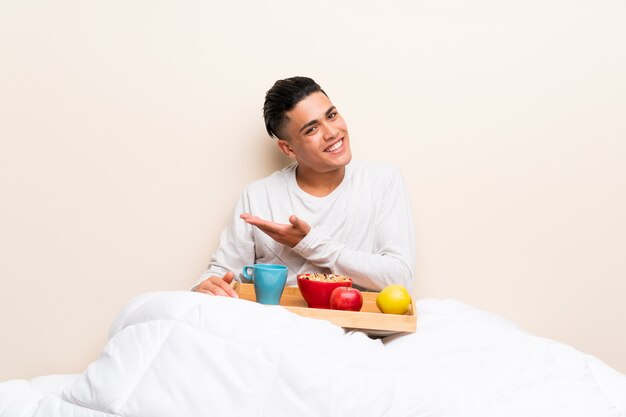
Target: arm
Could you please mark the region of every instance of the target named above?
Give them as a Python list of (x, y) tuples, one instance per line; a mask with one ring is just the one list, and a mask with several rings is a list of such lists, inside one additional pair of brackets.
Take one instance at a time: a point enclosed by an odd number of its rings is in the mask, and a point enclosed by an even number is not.
[(404, 181), (398, 171), (391, 178), (377, 209), (375, 224), (370, 225), (364, 224), (359, 227), (375, 227), (374, 254), (336, 242), (329, 236), (323, 236), (314, 228), (292, 249), (316, 265), (330, 269), (334, 273), (347, 275), (353, 278), (355, 284), (365, 288), (378, 290), (392, 284), (401, 284), (411, 291), (414, 281), (415, 253), (416, 249), (414, 228), (409, 198)]
[[(220, 244), (212, 256), (208, 267), (192, 290), (209, 294), (237, 297), (236, 293), (229, 285), (235, 277), (234, 272), (244, 265), (254, 264), (255, 255), (252, 228), (239, 220), (237, 215), (233, 214), (229, 223), (220, 235)], [(249, 207), (247, 194), (243, 192), (236, 205), (234, 213), (239, 213)]]
[(244, 213), (240, 217), (246, 222), (257, 227), (278, 242), (290, 247), (297, 253), (317, 266), (330, 269), (333, 273), (344, 274), (353, 278), (356, 285), (370, 289), (381, 289), (390, 284), (399, 283), (411, 289), (413, 285), (415, 256), (415, 240), (412, 214), (406, 187), (400, 173), (396, 171), (387, 183), (382, 185), (378, 205), (369, 209), (375, 210), (375, 224), (364, 224), (358, 226), (365, 228), (375, 227), (375, 239), (373, 252), (359, 248), (352, 248), (335, 241), (330, 237), (322, 235), (319, 231), (294, 215), (289, 218), (289, 224), (279, 224)]

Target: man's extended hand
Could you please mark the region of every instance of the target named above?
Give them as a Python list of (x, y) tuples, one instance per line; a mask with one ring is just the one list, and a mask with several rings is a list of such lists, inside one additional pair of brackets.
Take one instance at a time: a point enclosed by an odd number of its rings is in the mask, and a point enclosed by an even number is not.
[(193, 291), (204, 293), (211, 295), (227, 296), (230, 297), (238, 298), (238, 295), (234, 289), (230, 285), (234, 278), (234, 272), (228, 272), (222, 277), (212, 276), (203, 281), (195, 287), (194, 286)]
[(284, 224), (276, 223), (258, 218), (247, 213), (240, 214), (240, 218), (249, 224), (257, 227), (276, 241), (292, 248), (298, 244), (308, 233), (311, 229), (310, 225), (293, 215), (289, 217), (290, 224)]

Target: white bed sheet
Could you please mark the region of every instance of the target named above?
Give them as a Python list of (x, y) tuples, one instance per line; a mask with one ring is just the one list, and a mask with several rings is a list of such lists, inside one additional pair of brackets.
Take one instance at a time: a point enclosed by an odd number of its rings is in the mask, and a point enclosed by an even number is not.
[(509, 321), (454, 301), (422, 300), (417, 303), (419, 319), (417, 333), (373, 340), (358, 332), (347, 333), (327, 322), (300, 317), (279, 307), (188, 292), (148, 293), (130, 302), (113, 323), (109, 340), (100, 358), (79, 375), (41, 377), (30, 381), (10, 381), (0, 384), (0, 417), (53, 416), (243, 416), (485, 416), (626, 417), (626, 377), (595, 358), (560, 343), (528, 334)]

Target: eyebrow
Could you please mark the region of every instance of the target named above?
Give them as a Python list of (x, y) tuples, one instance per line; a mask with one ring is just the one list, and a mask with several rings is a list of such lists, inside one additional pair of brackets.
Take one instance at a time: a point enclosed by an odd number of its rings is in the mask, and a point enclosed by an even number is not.
[[(317, 118), (306, 123), (299, 131), (299, 133), (300, 133), (307, 128), (320, 122), (319, 121)], [(336, 108), (335, 106), (331, 106), (325, 113), (325, 116), (327, 116), (337, 109)]]

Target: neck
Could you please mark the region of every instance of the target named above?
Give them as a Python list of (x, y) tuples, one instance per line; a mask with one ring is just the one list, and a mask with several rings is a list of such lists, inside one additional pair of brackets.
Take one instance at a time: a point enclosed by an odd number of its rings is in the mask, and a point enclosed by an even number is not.
[(317, 197), (322, 197), (326, 196), (336, 189), (341, 183), (345, 175), (345, 166), (329, 172), (319, 173), (299, 165), (296, 170), (296, 180), (299, 187), (307, 193)]

